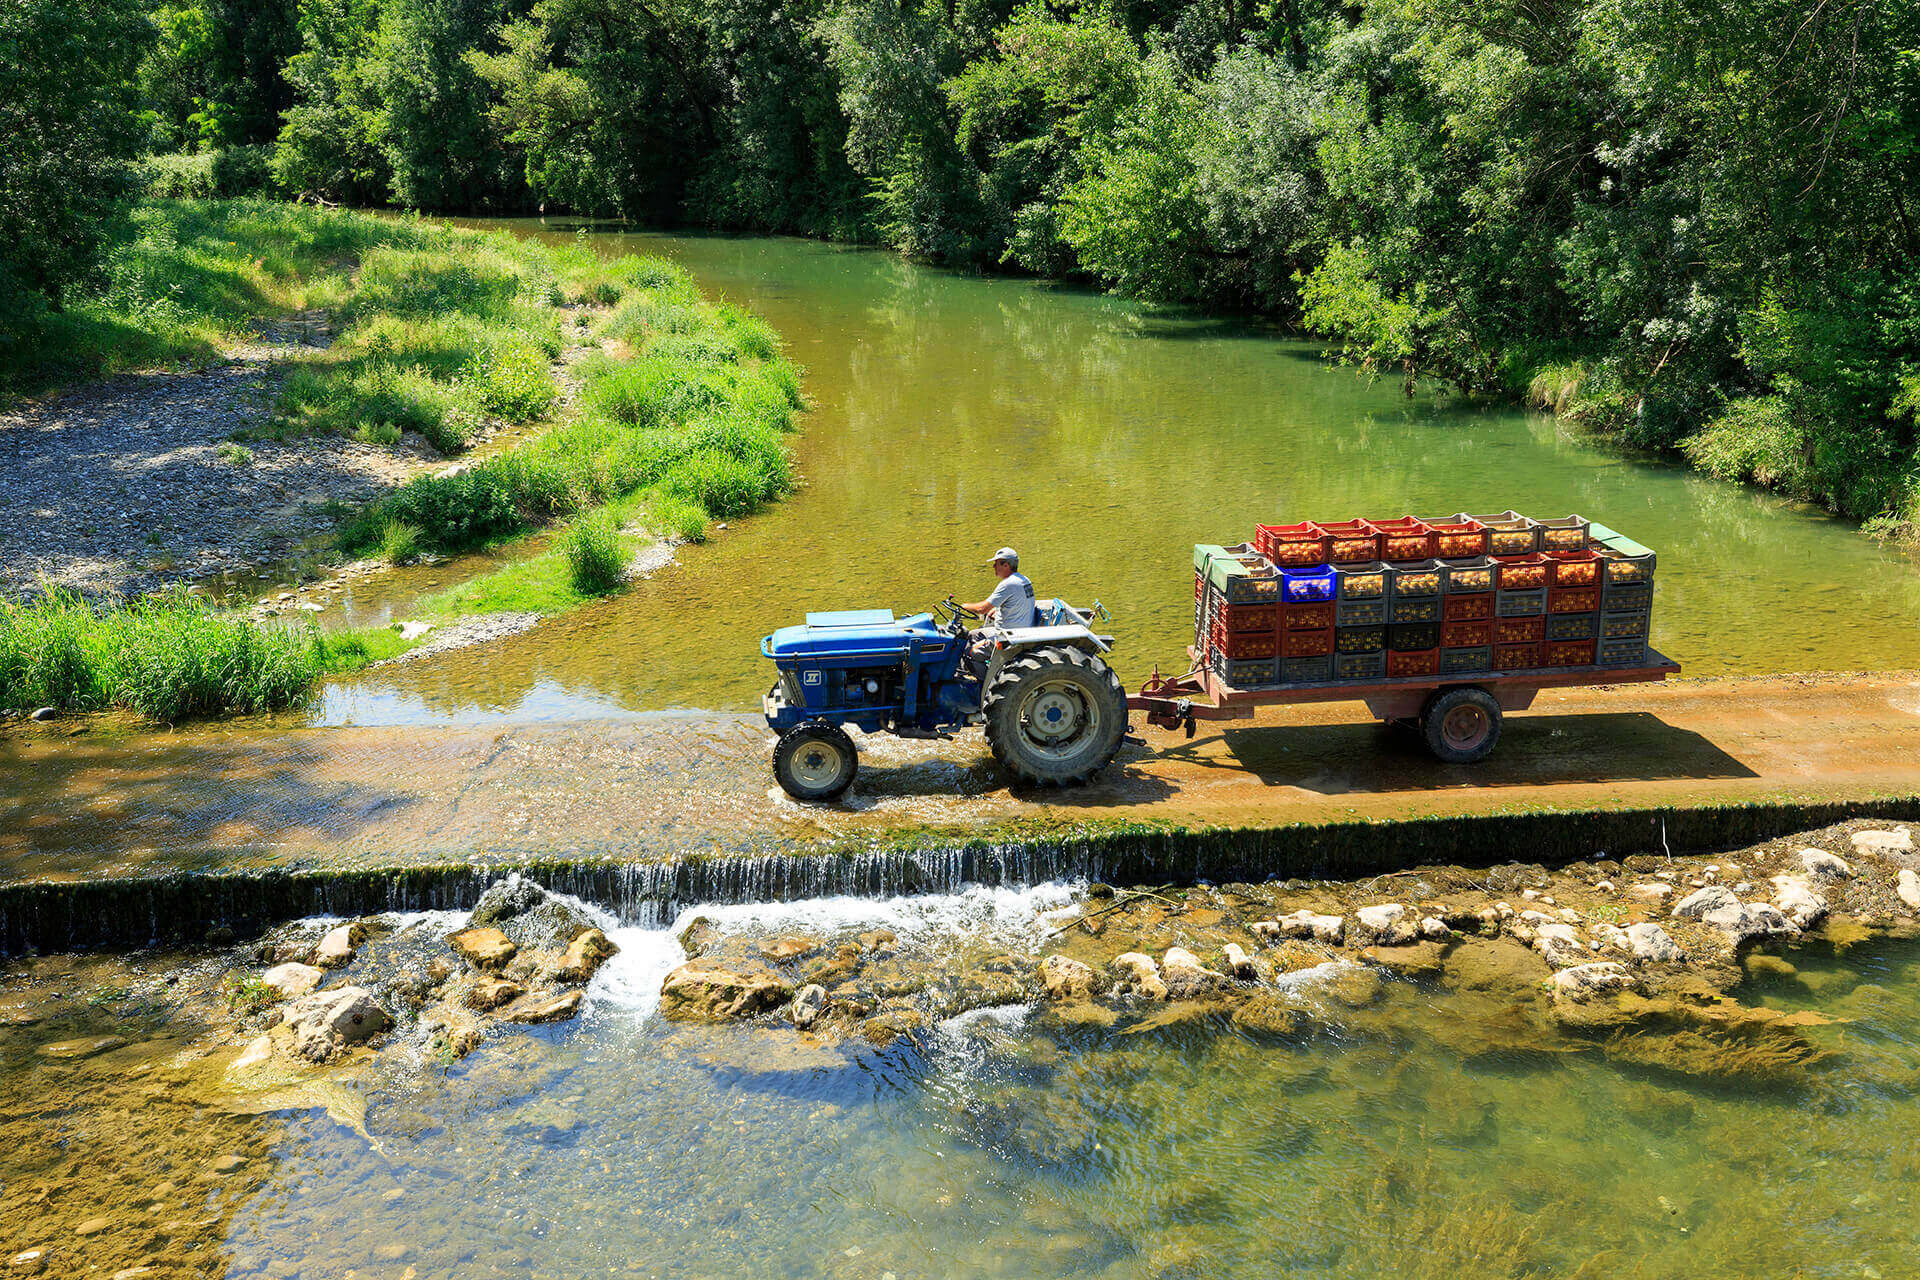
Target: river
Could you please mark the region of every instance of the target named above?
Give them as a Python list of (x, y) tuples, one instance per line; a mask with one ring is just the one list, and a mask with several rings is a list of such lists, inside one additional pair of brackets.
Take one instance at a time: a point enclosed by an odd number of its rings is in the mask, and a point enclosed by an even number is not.
[[(1328, 367), (1318, 348), (1243, 322), (1191, 317), (1041, 282), (965, 276), (914, 266), (885, 253), (798, 240), (593, 233), (587, 239), (607, 252), (661, 254), (688, 268), (703, 288), (766, 316), (802, 367), (811, 408), (794, 446), (803, 488), (768, 513), (736, 524), (633, 591), (519, 638), (337, 683), (323, 697), (317, 717), (328, 724), (571, 717), (665, 710), (751, 708), (770, 680), (758, 638), (812, 610), (868, 606), (918, 612), (948, 594), (983, 597), (991, 581), (984, 563), (1000, 544), (1015, 545), (1041, 593), (1110, 607), (1123, 680), (1183, 665), (1191, 630), (1191, 544), (1249, 537), (1256, 522), (1516, 509), (1546, 517), (1576, 512), (1625, 532), (1660, 552), (1654, 643), (1696, 675), (1920, 666), (1920, 581), (1909, 558), (1812, 509), (1601, 449), (1545, 415), (1454, 399), (1402, 396), (1396, 383)], [(393, 589), (363, 587), (346, 607), (379, 618)], [(572, 231), (522, 220), (504, 226), (567, 240)], [(457, 565), (404, 580), (445, 582)]]

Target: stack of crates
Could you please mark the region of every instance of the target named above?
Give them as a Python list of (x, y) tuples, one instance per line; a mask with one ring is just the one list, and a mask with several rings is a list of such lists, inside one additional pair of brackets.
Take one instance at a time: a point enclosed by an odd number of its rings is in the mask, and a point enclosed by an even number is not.
[(1655, 557), (1646, 547), (1579, 516), (1540, 520), (1511, 512), (1258, 526), (1253, 543), (1195, 547), (1195, 652), (1226, 685), (1246, 689), (1305, 683), (1410, 680), (1561, 668), (1646, 664)]

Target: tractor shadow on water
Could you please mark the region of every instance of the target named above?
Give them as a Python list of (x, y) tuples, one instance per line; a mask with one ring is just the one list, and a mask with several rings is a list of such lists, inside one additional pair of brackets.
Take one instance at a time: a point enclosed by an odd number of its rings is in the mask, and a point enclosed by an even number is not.
[(1292, 787), (1323, 795), (1515, 788), (1624, 782), (1745, 779), (1760, 776), (1703, 735), (1670, 725), (1647, 712), (1509, 716), (1498, 749), (1486, 759), (1470, 766), (1436, 763), (1416, 733), (1395, 725), (1366, 721), (1230, 728), (1174, 745), (1147, 758), (1175, 772), (1241, 771), (1269, 787)]

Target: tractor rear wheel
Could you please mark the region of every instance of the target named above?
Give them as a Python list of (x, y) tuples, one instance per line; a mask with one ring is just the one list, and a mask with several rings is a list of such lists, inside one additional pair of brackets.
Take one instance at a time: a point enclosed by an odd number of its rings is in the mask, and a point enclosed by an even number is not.
[(804, 802), (815, 803), (831, 801), (844, 793), (853, 782), (858, 770), (857, 751), (850, 737), (837, 725), (818, 720), (806, 722), (789, 730), (779, 739), (774, 752), (773, 765), (777, 781), (790, 796)]
[(1116, 676), (1098, 656), (1076, 648), (1050, 647), (1028, 651), (1008, 662), (983, 696), (987, 741), (998, 763), (1022, 781), (1053, 786), (1079, 785), (1092, 779), (1116, 754), (1126, 728), (1126, 694)]

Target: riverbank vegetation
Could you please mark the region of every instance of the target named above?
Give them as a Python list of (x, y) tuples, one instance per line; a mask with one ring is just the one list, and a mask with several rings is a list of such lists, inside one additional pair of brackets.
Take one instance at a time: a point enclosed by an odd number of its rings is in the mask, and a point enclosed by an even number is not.
[(130, 710), (164, 723), (214, 716), (287, 710), (305, 704), (327, 659), (324, 645), (311, 630), (263, 626), (237, 614), (212, 608), (183, 590), (132, 602), (94, 603), (59, 588), (29, 602), (0, 601), (0, 709), (28, 712), (45, 706), (68, 711)]
[[(1087, 279), (1146, 298), (1261, 311), (1322, 335), (1343, 357), (1406, 382), (1532, 399), (1612, 438), (1894, 527), (1920, 509), (1914, 454), (1920, 399), (1920, 209), (1920, 10), (1869, 0), (1810, 6), (1792, 0), (1458, 7), (1411, 0), (1345, 5), (1296, 0), (1261, 6), (808, 0), (800, 5), (435, 4), (422, 0), (193, 0), (156, 7), (117, 0), (90, 33), (102, 109), (137, 110), (141, 136), (100, 145), (185, 155), (147, 163), (148, 180), (211, 195), (243, 188), (444, 211), (554, 210), (887, 242), (931, 262)], [(27, 11), (64, 14), (78, 5), (35, 0)]]

